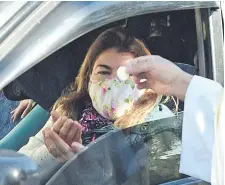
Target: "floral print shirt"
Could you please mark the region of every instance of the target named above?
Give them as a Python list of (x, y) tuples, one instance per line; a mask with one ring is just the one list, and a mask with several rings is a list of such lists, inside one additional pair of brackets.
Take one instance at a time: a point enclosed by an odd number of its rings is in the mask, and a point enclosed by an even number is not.
[(80, 119), (79, 122), (82, 126), (82, 132), (83, 132), (82, 136), (83, 144), (86, 145), (88, 144), (95, 139), (103, 134), (103, 132), (100, 132), (96, 133), (96, 129), (97, 130), (110, 125), (113, 125), (113, 121), (111, 120), (109, 120), (100, 115), (94, 108), (91, 103), (86, 103), (85, 109), (83, 111)]

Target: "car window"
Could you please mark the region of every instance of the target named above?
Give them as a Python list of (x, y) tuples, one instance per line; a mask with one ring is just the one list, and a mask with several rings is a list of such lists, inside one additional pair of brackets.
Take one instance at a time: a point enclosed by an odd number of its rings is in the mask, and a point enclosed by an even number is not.
[(182, 122), (183, 116), (183, 111), (174, 116), (137, 125), (123, 130), (115, 129), (95, 140), (95, 142), (89, 144), (85, 150), (77, 154), (60, 169), (50, 180), (47, 184), (61, 185), (80, 184), (124, 184), (122, 185), (139, 184), (159, 184), (181, 179), (186, 176), (179, 174), (179, 165), (181, 149)]

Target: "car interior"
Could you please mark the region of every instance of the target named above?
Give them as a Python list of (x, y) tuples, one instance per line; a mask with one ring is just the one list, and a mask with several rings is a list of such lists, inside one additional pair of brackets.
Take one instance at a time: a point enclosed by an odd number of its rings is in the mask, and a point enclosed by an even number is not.
[[(198, 74), (198, 66), (196, 61), (197, 55), (197, 41), (195, 19), (195, 14), (194, 10), (185, 10), (181, 11), (173, 11), (169, 12), (153, 13), (131, 17), (108, 24), (94, 30), (78, 38), (52, 54), (29, 70), (5, 87), (3, 91), (7, 98), (11, 100), (15, 100), (32, 99), (38, 104), (21, 122), (17, 127), (8, 134), (0, 144), (1, 148), (9, 148), (17, 150), (27, 142), (30, 136), (34, 135), (42, 128), (49, 116), (49, 112), (54, 103), (69, 85), (74, 82), (76, 75), (88, 49), (97, 36), (106, 29), (116, 26), (123, 26), (129, 34), (134, 36), (142, 40), (148, 48), (152, 54), (161, 56), (173, 62), (185, 71), (191, 74)], [(154, 170), (151, 171), (151, 180), (150, 184), (158, 184), (186, 177), (178, 172), (179, 161), (179, 157), (173, 158), (173, 166), (177, 167), (169, 173), (159, 175), (165, 164), (157, 164), (157, 160), (155, 160), (153, 166), (161, 165), (154, 174)], [(48, 184), (64, 184), (59, 179), (60, 175), (56, 176)], [(171, 99), (165, 103), (173, 111), (175, 107), (174, 101)], [(183, 111), (183, 103), (180, 102), (178, 112)], [(11, 138), (16, 136), (18, 140), (12, 143)], [(68, 170), (65, 166), (62, 170), (64, 174)], [(78, 161), (76, 165), (80, 167), (82, 163)], [(71, 169), (71, 162), (66, 164)], [(95, 145), (100, 147), (103, 143), (103, 138), (101, 144)], [(120, 184), (127, 182), (125, 178)], [(178, 123), (176, 129), (181, 129)], [(129, 185), (133, 180), (129, 178)], [(119, 134), (119, 131), (111, 134)], [(169, 171), (169, 163), (166, 164)], [(23, 133), (23, 138), (20, 137), (21, 133)], [(137, 182), (138, 180), (135, 176), (136, 180), (132, 182)], [(143, 185), (147, 182), (143, 180)], [(66, 175), (71, 179), (73, 177)], [(33, 124), (29, 124), (32, 120)], [(117, 158), (113, 155), (113, 159)], [(86, 152), (86, 155), (91, 155)], [(139, 180), (142, 177), (138, 176)], [(109, 138), (112, 137), (108, 134)]]

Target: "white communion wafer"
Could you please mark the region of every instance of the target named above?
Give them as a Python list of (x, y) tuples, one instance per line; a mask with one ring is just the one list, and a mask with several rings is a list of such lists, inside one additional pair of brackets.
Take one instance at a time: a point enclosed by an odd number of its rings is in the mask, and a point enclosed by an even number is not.
[(124, 81), (128, 79), (129, 77), (129, 75), (127, 71), (125, 66), (120, 66), (117, 71), (117, 77), (122, 81)]

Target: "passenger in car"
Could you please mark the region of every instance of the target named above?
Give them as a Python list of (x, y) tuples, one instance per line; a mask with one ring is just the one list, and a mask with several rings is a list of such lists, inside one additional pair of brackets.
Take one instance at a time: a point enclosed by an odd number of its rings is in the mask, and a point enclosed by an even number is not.
[(61, 162), (68, 160), (78, 151), (86, 145), (101, 135), (94, 131), (114, 124), (124, 128), (147, 121), (173, 116), (173, 113), (164, 105), (160, 104), (161, 96), (151, 90), (140, 90), (136, 88), (134, 81), (132, 77), (124, 81), (119, 80), (117, 76), (117, 69), (121, 66), (125, 66), (134, 58), (142, 56), (150, 55), (149, 51), (141, 41), (126, 34), (123, 28), (113, 28), (107, 30), (98, 36), (98, 37), (91, 46), (88, 51), (75, 82), (67, 91), (55, 104), (51, 113), (51, 117), (47, 122), (43, 129), (36, 135), (30, 138), (28, 144), (21, 148), (19, 152), (25, 154), (35, 161), (42, 168), (52, 168), (58, 164), (57, 160)]

